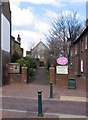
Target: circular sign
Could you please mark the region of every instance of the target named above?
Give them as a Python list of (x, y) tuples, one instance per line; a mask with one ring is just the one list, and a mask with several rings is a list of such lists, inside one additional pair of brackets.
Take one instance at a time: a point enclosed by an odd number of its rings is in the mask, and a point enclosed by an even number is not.
[(61, 57), (57, 59), (57, 63), (61, 65), (66, 65), (68, 63), (68, 59), (65, 57)]

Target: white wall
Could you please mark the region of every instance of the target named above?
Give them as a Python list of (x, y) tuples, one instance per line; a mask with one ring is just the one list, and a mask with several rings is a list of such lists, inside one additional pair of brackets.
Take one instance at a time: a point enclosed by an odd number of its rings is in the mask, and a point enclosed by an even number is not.
[(1, 31), (1, 38), (2, 42), (1, 40), (2, 44), (2, 50), (4, 50), (8, 52), (10, 52), (10, 23), (9, 22), (3, 14), (2, 13), (2, 18)]

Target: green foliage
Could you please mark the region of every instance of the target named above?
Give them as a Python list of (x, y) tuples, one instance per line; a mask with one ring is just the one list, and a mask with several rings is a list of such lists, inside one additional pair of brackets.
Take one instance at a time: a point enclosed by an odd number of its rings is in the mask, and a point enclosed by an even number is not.
[(36, 62), (34, 58), (27, 58), (26, 56), (25, 61), (25, 63), (28, 69), (28, 74), (29, 76), (33, 76), (37, 68), (37, 66)]
[(46, 68), (48, 71), (52, 63), (55, 67), (56, 65), (56, 59), (52, 59), (52, 57), (48, 59), (46, 63)]
[(25, 63), (25, 61), (22, 57), (20, 60), (19, 58), (16, 62), (20, 64), (21, 68)]
[(37, 67), (36, 62), (34, 58), (25, 58), (25, 62), (26, 66), (32, 68), (36, 69)]
[(51, 65), (51, 62), (49, 61), (47, 61), (46, 66), (46, 68), (48, 71)]
[(32, 68), (31, 67), (29, 72), (30, 76), (33, 76), (36, 71), (36, 69)]
[(27, 58), (18, 59), (16, 62), (20, 64), (21, 67), (25, 65), (24, 64), (27, 66), (28, 78), (30, 78), (28, 77), (34, 75), (34, 74), (36, 71), (37, 67), (36, 62), (34, 58), (29, 58), (25, 57)]

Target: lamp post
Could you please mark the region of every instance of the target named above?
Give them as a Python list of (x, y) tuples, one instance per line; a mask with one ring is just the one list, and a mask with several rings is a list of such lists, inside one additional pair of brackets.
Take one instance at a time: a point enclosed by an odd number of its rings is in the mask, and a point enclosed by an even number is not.
[(2, 13), (2, 1), (0, 0), (0, 86), (2, 86), (2, 48), (1, 35), (2, 35), (1, 30), (1, 23), (2, 17), (1, 19)]

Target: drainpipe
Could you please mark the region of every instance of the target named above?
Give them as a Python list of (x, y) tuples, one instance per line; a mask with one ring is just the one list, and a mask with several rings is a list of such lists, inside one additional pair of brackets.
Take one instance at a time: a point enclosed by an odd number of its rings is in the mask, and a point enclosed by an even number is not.
[(78, 56), (78, 75), (80, 78), (81, 74), (81, 66), (80, 53), (80, 45), (79, 43), (79, 47)]

